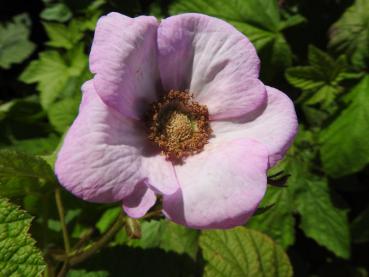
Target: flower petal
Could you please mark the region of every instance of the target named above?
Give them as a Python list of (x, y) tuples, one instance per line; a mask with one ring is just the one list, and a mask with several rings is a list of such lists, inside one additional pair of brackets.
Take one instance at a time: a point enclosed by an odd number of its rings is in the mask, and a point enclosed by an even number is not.
[(231, 121), (215, 121), (211, 122), (211, 127), (213, 131), (215, 141), (219, 141), (250, 138), (258, 141), (262, 143), (267, 147), (269, 154), (269, 166), (271, 167), (277, 163), (283, 156), (292, 143), (297, 132), (298, 126), (297, 118), (293, 103), (286, 94), (272, 87), (266, 87), (268, 95), (268, 102), (264, 111), (257, 117), (253, 120), (246, 122), (242, 119)]
[(155, 204), (156, 200), (156, 196), (154, 192), (146, 186), (145, 182), (140, 182), (136, 187), (132, 194), (127, 197), (123, 200), (123, 209), (130, 217), (135, 218), (139, 218), (145, 215), (148, 210)]
[(97, 92), (103, 101), (108, 105), (125, 115), (135, 118), (139, 118), (143, 114), (148, 103), (155, 101), (157, 96), (158, 85), (160, 81), (157, 63), (157, 48), (156, 43), (158, 22), (155, 17), (147, 16), (143, 16), (131, 18), (118, 13), (111, 13), (100, 18), (97, 24), (90, 56), (90, 68), (92, 72), (96, 74), (94, 78), (94, 84)]
[(126, 118), (103, 103), (96, 93), (91, 80), (83, 84), (83, 98), (78, 116), (69, 130), (57, 158), (55, 168), (56, 174), (61, 184), (67, 189), (76, 195), (86, 200), (97, 202), (111, 202), (121, 200), (132, 193), (137, 183), (145, 178), (141, 168), (142, 161), (141, 156), (144, 135), (140, 129), (138, 123)]
[(156, 155), (151, 154), (143, 157), (142, 164), (142, 169), (147, 177), (147, 183), (150, 188), (156, 192), (160, 194), (172, 194), (178, 190), (179, 186), (178, 182), (176, 177), (174, 168), (171, 162), (166, 160), (164, 156), (158, 154)]
[(196, 100), (203, 104), (207, 105), (211, 116), (217, 119), (233, 117), (249, 113), (259, 108), (266, 102), (266, 94), (264, 86), (257, 80), (259, 73), (259, 60), (254, 47), (246, 37), (225, 21), (204, 15), (196, 14), (182, 14), (162, 20), (158, 30), (159, 67), (161, 79), (165, 90), (178, 89), (183, 90), (187, 89), (194, 94)]
[(176, 166), (176, 171), (181, 189), (176, 193), (163, 198), (164, 212), (167, 217), (176, 222), (190, 227), (203, 229), (208, 228), (230, 228), (244, 223), (254, 213), (266, 190), (266, 174), (268, 159), (267, 151), (262, 144), (251, 140), (237, 140), (228, 143), (208, 145), (203, 152), (188, 158), (183, 165)]

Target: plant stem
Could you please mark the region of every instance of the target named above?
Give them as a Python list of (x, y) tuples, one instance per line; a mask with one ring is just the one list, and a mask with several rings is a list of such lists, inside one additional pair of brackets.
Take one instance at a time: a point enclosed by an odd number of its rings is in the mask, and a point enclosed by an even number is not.
[(100, 249), (106, 245), (111, 239), (122, 227), (125, 221), (124, 218), (123, 214), (121, 214), (116, 221), (108, 231), (94, 243), (91, 246), (91, 247), (80, 253), (78, 253), (70, 257), (69, 258), (69, 264), (73, 266), (74, 265), (82, 262), (94, 254)]
[(60, 188), (57, 187), (55, 190), (55, 196), (56, 204), (58, 212), (63, 235), (64, 245), (65, 251), (67, 255), (67, 257), (70, 252), (70, 244), (69, 237), (66, 224), (65, 221), (64, 208), (62, 202), (61, 196), (61, 192)]

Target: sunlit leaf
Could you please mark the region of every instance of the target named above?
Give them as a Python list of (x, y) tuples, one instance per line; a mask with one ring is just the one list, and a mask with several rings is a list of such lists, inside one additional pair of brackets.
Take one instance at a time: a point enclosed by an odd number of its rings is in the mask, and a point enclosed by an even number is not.
[(305, 104), (313, 105), (320, 103), (325, 108), (329, 107), (336, 97), (342, 90), (339, 84), (341, 81), (351, 77), (347, 73), (347, 64), (345, 56), (342, 56), (335, 60), (326, 53), (311, 45), (308, 52), (309, 66), (300, 66), (288, 68), (286, 71), (286, 78), (290, 84), (306, 92), (303, 96)]
[(49, 188), (50, 184), (55, 184), (56, 180), (53, 172), (51, 168), (43, 159), (17, 151), (11, 150), (0, 150), (0, 195), (7, 196), (12, 196), (23, 195), (35, 191), (41, 191)]
[(35, 48), (35, 44), (29, 40), (30, 30), (30, 18), (25, 14), (21, 14), (13, 17), (12, 21), (5, 24), (0, 24), (0, 68), (9, 68), (12, 64), (21, 62), (27, 58), (31, 54)]
[(366, 76), (350, 93), (352, 96), (352, 103), (345, 109), (341, 113), (327, 128), (322, 131), (320, 136), (321, 150), (321, 157), (325, 171), (333, 177), (338, 177), (353, 173), (358, 171), (365, 167), (369, 162), (369, 101), (369, 76)]
[(55, 129), (61, 133), (64, 133), (67, 129), (70, 126), (77, 115), (80, 101), (80, 97), (76, 97), (72, 98), (66, 98), (62, 100), (52, 104), (48, 112), (49, 119), (51, 123), (55, 128)]
[(268, 237), (260, 232), (242, 227), (238, 227), (230, 230), (204, 231), (200, 237), (200, 245), (202, 249), (204, 257), (207, 262), (205, 269), (205, 276), (250, 276), (254, 277), (263, 276), (267, 277), (280, 276), (288, 277), (292, 275), (292, 268), (288, 258), (281, 247), (276, 244)]
[(118, 217), (122, 212), (122, 209), (119, 207), (115, 207), (106, 210), (96, 224), (97, 229), (102, 233), (106, 232), (112, 224)]
[(19, 79), (26, 83), (37, 83), (37, 87), (40, 92), (41, 103), (44, 109), (48, 110), (52, 103), (67, 96), (73, 96), (76, 92), (80, 92), (81, 83), (89, 77), (86, 75), (87, 63), (87, 57), (84, 53), (82, 44), (72, 48), (64, 58), (59, 52), (53, 50), (40, 53), (39, 59), (31, 62), (30, 64), (22, 74)]
[(46, 43), (50, 46), (62, 48), (69, 49), (73, 48), (82, 38), (83, 34), (81, 27), (77, 21), (71, 21), (68, 26), (60, 23), (54, 23), (48, 22), (43, 24), (48, 35), (50, 40)]
[(32, 218), (26, 213), (20, 210), (14, 205), (9, 203), (6, 199), (0, 198), (0, 276), (40, 276), (45, 268), (45, 264), (42, 258), (41, 253), (35, 246), (35, 241), (29, 236), (28, 231), (30, 227)]

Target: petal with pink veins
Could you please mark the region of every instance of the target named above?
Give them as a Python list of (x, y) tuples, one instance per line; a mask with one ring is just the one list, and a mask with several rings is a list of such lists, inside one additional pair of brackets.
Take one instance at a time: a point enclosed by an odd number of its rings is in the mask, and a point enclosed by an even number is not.
[(235, 139), (253, 139), (262, 143), (267, 147), (269, 154), (269, 166), (271, 167), (282, 158), (289, 147), (292, 143), (297, 132), (298, 126), (297, 118), (293, 103), (287, 95), (276, 89), (271, 87), (267, 87), (268, 101), (264, 111), (254, 119), (245, 120), (241, 118), (237, 120), (229, 121), (211, 121), (211, 127), (215, 137), (213, 140), (217, 142), (222, 141), (231, 141)]
[(136, 119), (140, 118), (148, 107), (148, 104), (156, 100), (160, 82), (157, 60), (157, 48), (156, 44), (158, 23), (155, 17), (147, 16), (143, 16), (132, 18), (114, 12), (100, 18), (97, 24), (89, 60), (91, 71), (96, 74), (94, 78), (94, 84), (97, 92), (103, 101), (108, 105), (125, 115)]
[(198, 14), (182, 14), (162, 20), (158, 30), (159, 70), (164, 89), (168, 91), (172, 89), (183, 90), (187, 89), (194, 94), (194, 98), (202, 104), (207, 105), (211, 118), (216, 119), (225, 119), (247, 114), (262, 108), (266, 101), (266, 89), (258, 79), (260, 62), (254, 47), (246, 37), (225, 21), (204, 15)]
[(230, 142), (218, 144), (210, 144), (200, 153), (186, 159), (184, 164), (175, 167), (180, 188), (176, 193), (163, 198), (163, 209), (166, 216), (171, 220), (189, 227), (202, 229), (211, 228), (229, 228), (243, 224), (255, 211), (264, 195), (267, 183), (266, 174), (268, 159), (268, 154), (266, 149), (262, 144), (252, 140), (236, 140)]
[(127, 118), (106, 105), (95, 92), (92, 79), (83, 85), (83, 98), (78, 116), (66, 135), (63, 145), (58, 155), (55, 167), (56, 174), (61, 184), (70, 191), (83, 199), (95, 202), (110, 202), (119, 201), (131, 194), (139, 182), (150, 179), (150, 186), (157, 187), (166, 192), (174, 192), (179, 185), (171, 180), (176, 180), (173, 167), (161, 167), (160, 170), (169, 171), (161, 173), (162, 179), (154, 178), (148, 169), (156, 167), (149, 164), (155, 162), (155, 156), (159, 153), (147, 153), (147, 143), (146, 134), (140, 122)]

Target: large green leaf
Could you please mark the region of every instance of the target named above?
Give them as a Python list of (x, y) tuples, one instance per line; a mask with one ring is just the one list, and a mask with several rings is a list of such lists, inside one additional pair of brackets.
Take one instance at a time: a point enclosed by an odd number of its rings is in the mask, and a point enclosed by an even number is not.
[(78, 45), (66, 53), (68, 55), (63, 56), (58, 52), (53, 50), (47, 51), (41, 53), (38, 60), (33, 61), (20, 76), (20, 80), (26, 83), (37, 83), (37, 87), (40, 92), (41, 103), (44, 109), (48, 110), (53, 103), (60, 99), (71, 96), (80, 90), (81, 83), (88, 78), (87, 69), (87, 56), (84, 54), (83, 45)]
[(8, 68), (14, 63), (19, 63), (26, 59), (33, 51), (35, 47), (34, 43), (29, 41), (30, 29), (30, 20), (27, 14), (21, 14), (14, 17), (12, 21), (4, 25), (0, 23), (0, 68)]
[[(289, 225), (293, 220), (290, 213), (298, 213), (300, 216), (300, 227), (308, 237), (312, 238), (319, 244), (325, 247), (340, 257), (347, 258), (350, 253), (350, 241), (349, 228), (346, 210), (341, 208), (342, 203), (338, 206), (337, 198), (333, 191), (329, 190), (327, 180), (323, 177), (315, 174), (314, 171), (316, 164), (315, 160), (318, 152), (315, 148), (317, 137), (311, 132), (300, 128), (299, 132), (294, 144), (290, 149), (285, 160), (277, 167), (286, 174), (290, 175), (286, 184), (286, 188), (279, 188), (272, 195), (269, 190), (266, 196), (267, 203), (275, 205), (261, 215), (255, 216), (251, 221), (251, 226), (255, 227), (269, 234), (285, 247), (293, 238), (293, 228)], [(335, 196), (335, 201), (331, 198)]]
[(253, 216), (246, 226), (248, 227), (259, 230), (273, 238), (277, 242), (284, 247), (288, 247), (294, 243), (294, 228), (295, 220), (293, 216), (294, 207), (292, 202), (293, 196), (289, 187), (277, 188), (279, 187), (269, 187), (260, 207), (272, 207), (262, 214)]
[(369, 12), (368, 14), (369, 6), (369, 1), (365, 0), (356, 0), (354, 4), (349, 8), (345, 12), (339, 20), (331, 27), (330, 34), (330, 41), (329, 46), (338, 53), (345, 53), (350, 57), (353, 64), (361, 68), (368, 68), (369, 64)]
[(325, 171), (333, 177), (338, 177), (357, 172), (366, 166), (369, 162), (369, 101), (369, 76), (366, 76), (350, 93), (351, 103), (326, 129), (322, 130), (320, 137), (321, 149), (321, 157)]
[(282, 20), (276, 0), (251, 0), (247, 1), (229, 0), (179, 0), (172, 5), (170, 9), (171, 14), (187, 12), (197, 12), (223, 19), (234, 25), (239, 30), (245, 34), (253, 43), (261, 56), (262, 64), (262, 73), (268, 78), (274, 75), (276, 70), (278, 71), (290, 65), (292, 61), (292, 55), (291, 50), (282, 33), (283, 29), (303, 22), (303, 18), (299, 16), (290, 17), (291, 20)]
[(315, 145), (317, 145), (317, 139), (314, 133), (305, 130), (301, 128), (295, 142), (294, 146), (290, 149), (285, 167), (286, 174), (291, 175), (286, 185), (292, 192), (292, 196), (290, 200), (301, 218), (300, 223), (300, 227), (308, 237), (312, 238), (319, 244), (325, 247), (340, 257), (348, 258), (350, 254), (350, 241), (349, 228), (347, 216), (347, 211), (341, 207), (343, 203), (338, 203), (338, 197), (328, 187), (327, 179), (315, 173), (316, 163), (316, 157), (318, 153)]
[(43, 159), (24, 153), (11, 150), (0, 150), (0, 195), (7, 196), (25, 195), (34, 191), (42, 191), (49, 188), (49, 185), (57, 182), (50, 166)]
[(41, 253), (35, 246), (35, 242), (27, 233), (30, 227), (32, 218), (26, 213), (4, 199), (0, 197), (0, 276), (40, 276), (46, 266), (42, 258)]
[(205, 276), (250, 276), (254, 277), (263, 276), (267, 277), (280, 276), (287, 277), (292, 275), (292, 268), (288, 258), (281, 247), (276, 244), (268, 237), (260, 232), (242, 227), (238, 227), (230, 230), (204, 231), (200, 237), (200, 245), (202, 249), (204, 258), (207, 262), (205, 269)]
[(301, 228), (307, 236), (312, 238), (319, 244), (327, 248), (338, 256), (344, 258), (349, 258), (350, 254), (350, 238), (348, 221), (347, 216), (347, 211), (336, 207), (331, 197), (326, 180), (322, 179), (318, 179), (313, 176), (306, 176), (300, 175), (299, 178), (305, 178), (299, 185), (299, 190), (295, 202), (297, 209), (301, 216), (301, 221), (300, 226)]

